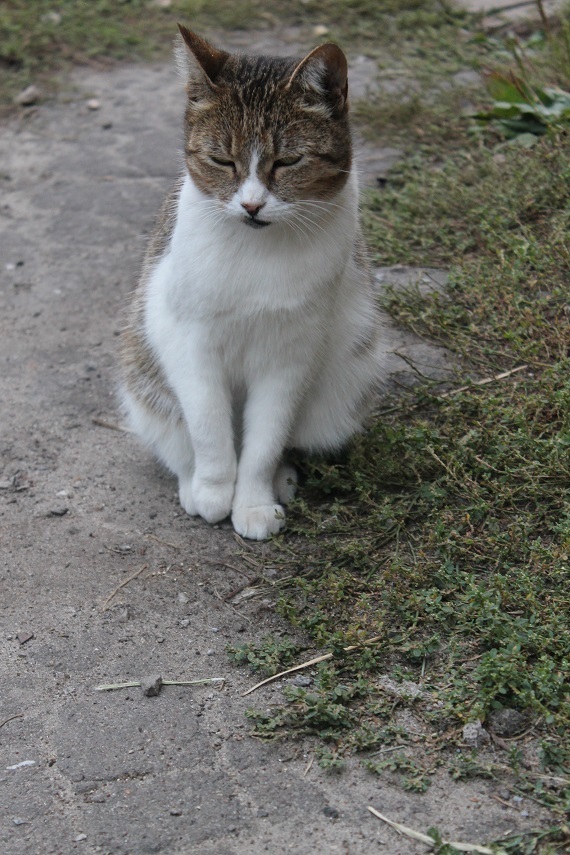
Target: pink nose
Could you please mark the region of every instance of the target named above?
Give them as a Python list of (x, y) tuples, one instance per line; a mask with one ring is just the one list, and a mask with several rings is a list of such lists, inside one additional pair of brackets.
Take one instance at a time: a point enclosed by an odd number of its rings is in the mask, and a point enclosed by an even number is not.
[(242, 202), (241, 205), (247, 212), (250, 216), (255, 217), (264, 206), (264, 203), (261, 204), (253, 203)]

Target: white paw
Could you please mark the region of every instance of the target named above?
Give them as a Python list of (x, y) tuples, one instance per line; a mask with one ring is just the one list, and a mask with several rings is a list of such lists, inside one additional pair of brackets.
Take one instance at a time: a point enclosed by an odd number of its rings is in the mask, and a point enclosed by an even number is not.
[(273, 483), (275, 493), (280, 503), (287, 505), (295, 496), (298, 480), (298, 474), (294, 468), (285, 464), (281, 464), (275, 474)]
[(276, 504), (249, 507), (241, 506), (234, 507), (232, 514), (232, 523), (236, 532), (245, 538), (256, 540), (264, 540), (280, 531), (285, 526), (285, 514), (283, 508)]
[(192, 495), (194, 510), (194, 515), (199, 515), (209, 523), (216, 523), (226, 518), (230, 514), (234, 492), (234, 482), (211, 484), (194, 478), (192, 485)]

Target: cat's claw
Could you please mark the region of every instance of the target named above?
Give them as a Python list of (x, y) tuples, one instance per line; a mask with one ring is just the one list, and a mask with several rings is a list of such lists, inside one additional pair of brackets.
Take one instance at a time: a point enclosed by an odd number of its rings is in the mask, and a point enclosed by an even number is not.
[(229, 516), (234, 492), (234, 483), (225, 483), (212, 485), (204, 482), (194, 480), (191, 484), (187, 482), (181, 484), (179, 493), (181, 506), (190, 516), (200, 516), (207, 522), (212, 524), (220, 521)]
[(273, 504), (249, 507), (243, 506), (234, 507), (232, 514), (232, 523), (236, 532), (244, 538), (255, 540), (266, 540), (273, 534), (278, 533), (285, 525), (285, 514), (281, 505)]

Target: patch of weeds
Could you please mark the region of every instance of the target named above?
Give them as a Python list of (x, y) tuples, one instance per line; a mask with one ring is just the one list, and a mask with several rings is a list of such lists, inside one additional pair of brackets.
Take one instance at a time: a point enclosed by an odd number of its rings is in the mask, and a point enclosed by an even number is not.
[(497, 847), (499, 852), (508, 853), (508, 855), (532, 855), (536, 853), (542, 855), (558, 855), (566, 851), (566, 846), (570, 845), (570, 832), (566, 826), (553, 826), (545, 829), (518, 833), (494, 841), (493, 845)]
[(426, 791), (430, 785), (430, 781), (425, 769), (418, 765), (416, 761), (402, 753), (398, 754), (392, 754), (385, 759), (377, 760), (367, 759), (362, 763), (369, 771), (379, 775), (386, 771), (397, 773), (401, 780), (401, 784), (404, 790), (421, 793)]
[[(384, 413), (335, 460), (298, 460), (304, 479), (300, 498), (290, 510), (288, 534), (274, 544), (273, 561), (286, 556), (289, 580), (281, 589), (278, 611), (308, 634), (314, 645), (336, 653), (311, 696), (287, 693), (287, 703), (268, 720), (254, 719), (274, 735), (319, 734), (336, 758), (355, 752), (379, 773), (393, 772), (422, 786), (439, 762), (457, 779), (477, 776), (516, 780), (516, 791), (539, 801), (561, 820), (569, 810), (570, 726), (570, 504), (570, 312), (568, 308), (570, 201), (570, 136), (553, 130), (531, 149), (497, 146), (498, 138), (463, 132), (463, 144), (437, 150), (426, 144), (392, 172), (386, 190), (368, 195), (363, 206), (368, 238), (376, 263), (449, 268), (447, 292), (392, 291), (384, 298), (387, 309), (400, 324), (446, 346), (464, 365), (452, 389), (426, 382), (383, 406)], [(490, 764), (488, 755), (464, 753), (462, 725), (478, 719), (492, 731), (492, 712), (505, 708), (523, 713), (529, 727), (493, 747), (505, 762)], [(345, 654), (342, 648), (379, 636), (376, 646)], [(551, 845), (546, 832), (528, 842), (541, 852)], [(404, 679), (414, 684), (415, 699), (402, 693)], [(334, 686), (345, 686), (348, 694), (334, 697)]]
[(508, 75), (491, 72), (487, 78), (488, 89), (494, 100), (490, 109), (477, 113), (476, 118), (482, 122), (493, 122), (507, 139), (515, 139), (524, 145), (533, 145), (538, 137), (544, 135), (550, 130), (558, 130), (570, 127), (570, 92), (550, 86), (538, 87), (527, 83), (512, 73)]
[(260, 673), (264, 676), (272, 676), (296, 663), (303, 648), (287, 639), (277, 641), (272, 637), (268, 637), (258, 644), (252, 643), (236, 646), (228, 646), (227, 651), (231, 659), (240, 664), (247, 664), (252, 671)]

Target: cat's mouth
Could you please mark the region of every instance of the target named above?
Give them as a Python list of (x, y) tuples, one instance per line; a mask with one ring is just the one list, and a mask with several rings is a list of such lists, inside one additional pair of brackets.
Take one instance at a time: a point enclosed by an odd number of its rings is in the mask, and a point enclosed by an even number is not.
[(243, 219), (243, 222), (253, 228), (259, 229), (272, 224), (270, 223), (272, 222), (260, 220), (254, 217), (248, 216)]

